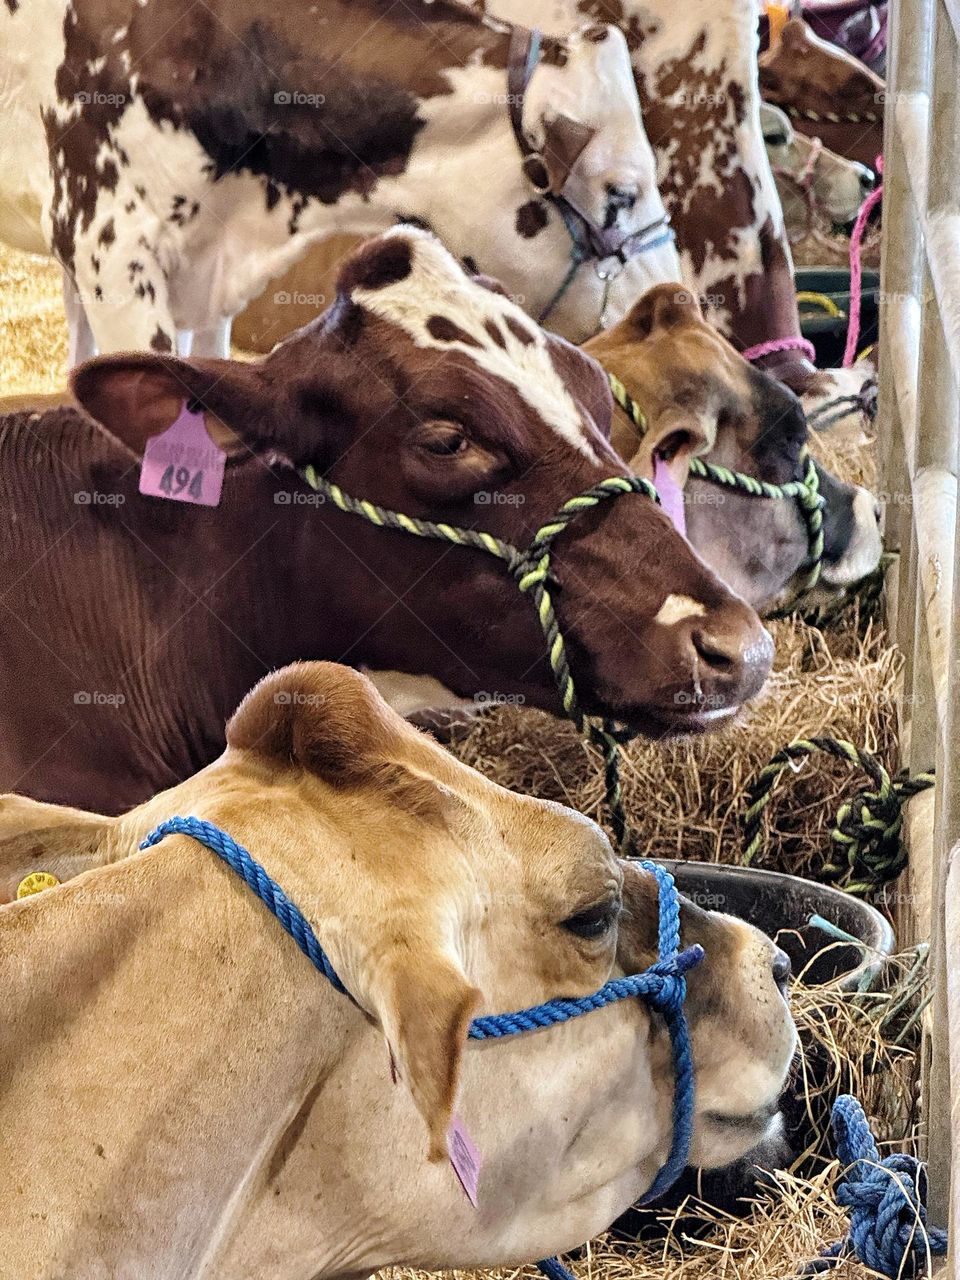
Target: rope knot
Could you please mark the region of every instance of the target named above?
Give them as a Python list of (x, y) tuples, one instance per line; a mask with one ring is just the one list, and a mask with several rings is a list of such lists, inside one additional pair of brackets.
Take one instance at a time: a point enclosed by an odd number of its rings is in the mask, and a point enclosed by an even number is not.
[(847, 1168), (835, 1192), (838, 1203), (851, 1209), (848, 1238), (824, 1254), (835, 1259), (852, 1254), (885, 1277), (908, 1280), (928, 1274), (928, 1256), (946, 1253), (946, 1232), (926, 1228), (926, 1175), (922, 1163), (913, 1156), (897, 1153), (881, 1159), (861, 1105), (851, 1095), (841, 1095), (833, 1106), (832, 1123), (839, 1159)]

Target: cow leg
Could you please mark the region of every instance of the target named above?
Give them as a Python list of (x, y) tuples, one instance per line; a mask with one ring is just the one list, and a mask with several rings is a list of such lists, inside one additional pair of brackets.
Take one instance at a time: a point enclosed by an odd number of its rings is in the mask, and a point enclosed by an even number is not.
[(230, 343), (232, 320), (231, 316), (222, 320), (216, 325), (209, 328), (195, 331), (192, 354), (199, 356), (222, 358), (230, 358)]
[(99, 219), (87, 231), (76, 238), (74, 249), (75, 276), (97, 347), (101, 353), (135, 350), (150, 350), (161, 353), (172, 353), (176, 350), (177, 331), (170, 309), (167, 272), (161, 262), (158, 242), (152, 241), (142, 225), (135, 224), (130, 217), (116, 214), (116, 205), (112, 205), (105, 226), (111, 227), (111, 238), (103, 241)]
[(64, 304), (68, 329), (68, 369), (96, 356), (97, 350), (88, 318), (75, 282), (69, 272), (64, 268), (62, 272)]

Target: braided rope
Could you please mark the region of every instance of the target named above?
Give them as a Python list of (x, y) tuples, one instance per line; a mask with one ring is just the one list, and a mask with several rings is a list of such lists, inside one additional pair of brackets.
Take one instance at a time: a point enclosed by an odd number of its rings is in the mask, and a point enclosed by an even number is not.
[[(680, 899), (671, 873), (647, 859), (638, 864), (656, 879), (658, 890), (658, 960), (642, 973), (610, 980), (593, 994), (573, 999), (555, 999), (522, 1010), (473, 1018), (467, 1033), (470, 1040), (500, 1039), (557, 1025), (626, 999), (640, 997), (661, 1014), (667, 1025), (675, 1076), (672, 1110), (672, 1137), (669, 1155), (644, 1198), (645, 1202), (661, 1196), (676, 1180), (687, 1163), (693, 1127), (695, 1079), (692, 1048), (684, 1008), (687, 971), (702, 961), (705, 952), (698, 944), (681, 951), (680, 926)], [(212, 851), (244, 881), (326, 979), (341, 993), (356, 1002), (344, 986), (306, 918), (249, 851), (216, 825), (194, 817), (173, 816), (160, 824), (141, 841), (140, 849), (152, 848), (169, 835), (186, 835)], [(540, 1265), (546, 1276), (556, 1279), (567, 1272), (551, 1258)]]
[(637, 736), (632, 730), (613, 721), (588, 718), (581, 709), (551, 593), (551, 554), (553, 543), (575, 517), (606, 500), (637, 492), (659, 503), (655, 487), (641, 476), (608, 477), (588, 490), (565, 501), (555, 516), (538, 529), (525, 552), (485, 532), (416, 518), (346, 494), (337, 484), (322, 477), (311, 464), (300, 472), (304, 480), (315, 491), (327, 496), (340, 511), (358, 516), (379, 527), (482, 551), (504, 561), (522, 593), (530, 595), (545, 638), (547, 656), (564, 713), (603, 753), (606, 788), (606, 801), (617, 846), (623, 848), (629, 835), (619, 775), (619, 745)]
[(911, 777), (903, 772), (892, 778), (877, 757), (846, 740), (823, 737), (794, 740), (771, 758), (748, 788), (744, 822), (742, 864), (749, 866), (764, 845), (763, 818), (780, 775), (791, 762), (822, 752), (864, 771), (873, 783), (873, 789), (864, 789), (839, 807), (831, 834), (835, 856), (823, 868), (824, 876), (844, 883), (844, 888), (852, 894), (863, 895), (897, 877), (906, 866), (906, 853), (901, 842), (902, 806), (907, 799), (935, 785), (933, 773), (921, 773)]
[(820, 1259), (804, 1267), (802, 1275), (818, 1274), (846, 1257), (855, 1256), (874, 1271), (893, 1280), (913, 1280), (930, 1274), (930, 1258), (947, 1252), (947, 1232), (926, 1226), (926, 1174), (923, 1164), (915, 1157), (900, 1153), (881, 1158), (861, 1104), (851, 1095), (840, 1095), (834, 1105), (831, 1118), (839, 1159), (846, 1169), (836, 1188), (837, 1203), (850, 1209), (850, 1230), (846, 1237), (823, 1252)]
[[(805, 447), (801, 456), (804, 466), (804, 478), (779, 485), (694, 457), (690, 462), (689, 473), (703, 480), (752, 496), (773, 499), (792, 499), (798, 503), (807, 530), (809, 565), (796, 585), (790, 607), (792, 611), (800, 597), (812, 590), (821, 577), (824, 546), (823, 523), (823, 499), (819, 492), (819, 479), (815, 463)], [(624, 411), (642, 439), (648, 428), (646, 416), (638, 403), (630, 394), (621, 380), (611, 373), (606, 374), (614, 400)]]

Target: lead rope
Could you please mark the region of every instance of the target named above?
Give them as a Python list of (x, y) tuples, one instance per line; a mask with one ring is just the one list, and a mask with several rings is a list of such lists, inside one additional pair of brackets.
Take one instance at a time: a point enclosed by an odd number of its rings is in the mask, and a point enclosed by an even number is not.
[(892, 778), (877, 757), (846, 740), (827, 737), (798, 738), (776, 753), (748, 787), (744, 820), (742, 864), (749, 867), (764, 845), (763, 819), (779, 776), (796, 761), (821, 752), (864, 771), (873, 783), (873, 789), (864, 789), (839, 807), (831, 834), (834, 856), (823, 868), (823, 875), (831, 880), (845, 880), (843, 887), (850, 893), (861, 897), (899, 876), (908, 863), (901, 838), (903, 804), (908, 799), (936, 785), (933, 771), (909, 775), (904, 771)]
[(840, 1095), (833, 1106), (831, 1118), (839, 1159), (845, 1170), (835, 1190), (837, 1203), (850, 1209), (850, 1230), (844, 1239), (827, 1248), (816, 1261), (807, 1264), (799, 1273), (803, 1276), (819, 1275), (845, 1258), (855, 1256), (868, 1267), (891, 1280), (914, 1280), (930, 1274), (930, 1258), (947, 1254), (947, 1232), (926, 1225), (926, 1173), (922, 1162), (910, 1155), (896, 1152), (882, 1159), (861, 1104), (851, 1095)]
[[(696, 944), (681, 951), (680, 930), (680, 899), (671, 873), (651, 861), (643, 860), (638, 864), (655, 878), (658, 888), (658, 960), (642, 973), (611, 979), (595, 993), (574, 999), (558, 998), (518, 1011), (473, 1018), (467, 1033), (470, 1040), (500, 1039), (557, 1025), (629, 998), (641, 998), (663, 1017), (668, 1031), (675, 1079), (672, 1109), (672, 1138), (668, 1156), (643, 1200), (644, 1204), (666, 1192), (686, 1166), (692, 1136), (695, 1095), (693, 1055), (684, 1007), (686, 995), (686, 972), (703, 960), (703, 948)], [(194, 817), (173, 816), (157, 826), (141, 843), (140, 849), (152, 848), (169, 835), (186, 835), (210, 850), (244, 881), (327, 980), (356, 1004), (320, 944), (308, 920), (261, 864), (226, 832), (211, 823)], [(565, 1280), (571, 1274), (553, 1257), (537, 1264), (549, 1280)]]
[(630, 493), (641, 494), (659, 503), (655, 487), (642, 477), (611, 477), (565, 502), (555, 517), (537, 531), (525, 552), (487, 533), (415, 518), (348, 495), (337, 485), (321, 476), (311, 464), (299, 473), (313, 490), (329, 498), (340, 511), (361, 517), (376, 526), (480, 550), (503, 560), (522, 593), (530, 595), (546, 641), (547, 655), (564, 713), (586, 737), (598, 747), (603, 757), (607, 806), (618, 850), (626, 851), (629, 829), (623, 802), (619, 764), (620, 746), (638, 736), (633, 730), (613, 720), (587, 717), (580, 707), (551, 593), (551, 552), (554, 541), (577, 515), (596, 506), (601, 502)]
[[(695, 458), (690, 461), (690, 474), (714, 484), (733, 489), (749, 496), (773, 499), (793, 499), (798, 503), (807, 530), (809, 565), (798, 583), (788, 611), (793, 611), (801, 597), (815, 586), (821, 576), (824, 544), (822, 507), (825, 503), (819, 492), (819, 480), (814, 461), (805, 446), (801, 456), (804, 466), (804, 479), (775, 485), (755, 477)], [(647, 419), (641, 407), (629, 393), (621, 380), (608, 372), (607, 377), (614, 400), (624, 411), (642, 439), (648, 428)], [(786, 611), (779, 610), (768, 616), (775, 617)]]

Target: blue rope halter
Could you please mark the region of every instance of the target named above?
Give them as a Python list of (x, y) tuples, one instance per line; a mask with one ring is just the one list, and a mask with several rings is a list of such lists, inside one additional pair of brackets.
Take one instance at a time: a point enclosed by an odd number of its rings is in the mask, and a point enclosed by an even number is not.
[(855, 1255), (862, 1263), (892, 1280), (912, 1280), (929, 1274), (927, 1259), (947, 1253), (947, 1233), (926, 1224), (926, 1173), (921, 1161), (907, 1154), (892, 1154), (882, 1159), (862, 1107), (852, 1095), (840, 1095), (833, 1106), (831, 1118), (839, 1159), (846, 1170), (835, 1191), (837, 1203), (850, 1208), (850, 1229), (846, 1238), (826, 1249), (820, 1258), (804, 1267), (802, 1275), (814, 1275), (829, 1269), (844, 1257)]
[[(689, 1030), (683, 1008), (686, 992), (685, 973), (704, 957), (699, 944), (680, 950), (680, 901), (671, 873), (651, 862), (641, 861), (639, 866), (655, 876), (658, 886), (658, 960), (642, 973), (610, 980), (594, 994), (574, 999), (555, 999), (520, 1011), (479, 1017), (472, 1021), (467, 1035), (472, 1040), (498, 1039), (559, 1024), (627, 998), (641, 997), (664, 1018), (670, 1039), (675, 1078), (672, 1112), (673, 1134), (669, 1155), (642, 1202), (647, 1203), (663, 1194), (679, 1176), (687, 1162), (692, 1133), (694, 1109), (694, 1072)], [(212, 851), (242, 878), (316, 967), (338, 991), (353, 999), (345, 988), (303, 914), (248, 851), (217, 826), (196, 818), (174, 816), (160, 824), (140, 843), (141, 850), (156, 845), (168, 835), (185, 834)], [(555, 1258), (538, 1263), (548, 1280), (563, 1280), (570, 1275)]]

